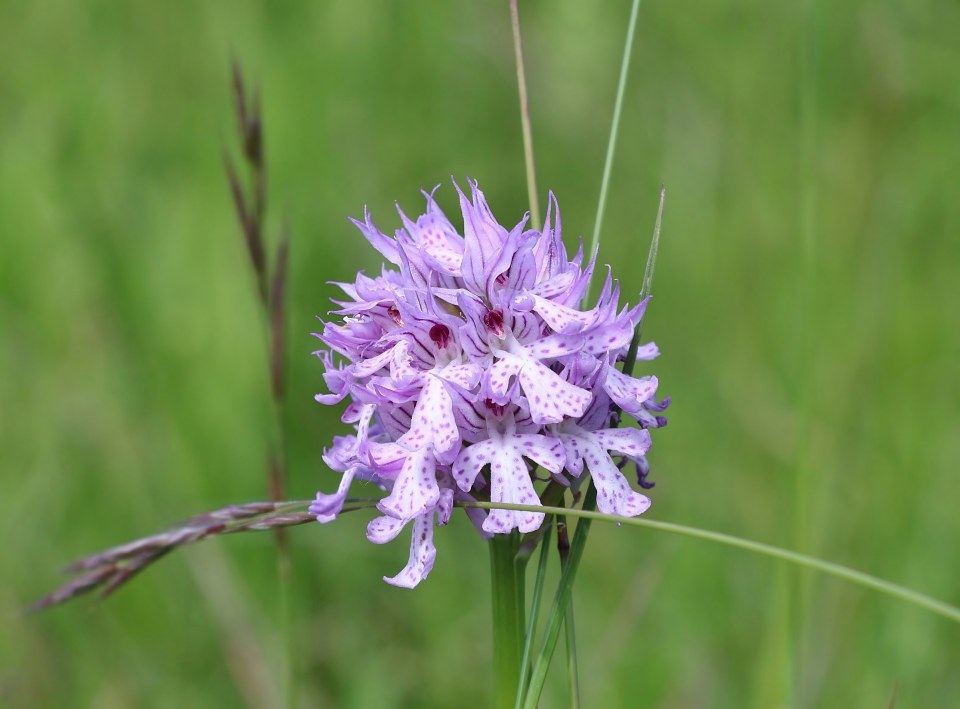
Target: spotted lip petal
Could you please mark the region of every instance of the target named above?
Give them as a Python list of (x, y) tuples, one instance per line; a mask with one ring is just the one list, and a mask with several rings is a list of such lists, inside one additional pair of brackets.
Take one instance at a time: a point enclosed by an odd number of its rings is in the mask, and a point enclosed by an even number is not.
[(411, 538), (410, 555), (407, 565), (396, 576), (383, 578), (389, 584), (399, 587), (412, 589), (425, 579), (432, 569), (436, 558), (437, 551), (433, 541), (433, 521), (434, 513), (432, 510), (414, 519)]
[(450, 464), (456, 456), (461, 441), (453, 411), (453, 400), (442, 379), (436, 376), (428, 376), (426, 384), (420, 394), (412, 419), (409, 431), (399, 439), (402, 444), (412, 449), (417, 449), (430, 446), (438, 462)]
[[(561, 441), (538, 434), (516, 433), (512, 415), (506, 420), (507, 430), (502, 433), (496, 430), (497, 424), (491, 421), (491, 437), (465, 449), (454, 463), (452, 474), (459, 487), (466, 492), (471, 490), (479, 473), (484, 466), (489, 465), (491, 484), (490, 498), (492, 502), (529, 505), (539, 505), (539, 499), (534, 488), (525, 458), (532, 460), (553, 473), (560, 473), (564, 463), (563, 447)], [(497, 509), (490, 511), (482, 529), (490, 533), (507, 533), (515, 528), (524, 533), (537, 529), (543, 520), (544, 514)]]
[(407, 520), (422, 514), (425, 510), (434, 508), (439, 500), (440, 492), (436, 477), (436, 461), (431, 451), (425, 447), (411, 452), (406, 456), (403, 466), (390, 494), (378, 503), (377, 508), (386, 515), (400, 519)]
[[(382, 545), (409, 528), (411, 537), (409, 562), (386, 582), (411, 589), (428, 575), (436, 558), (433, 527), (449, 523), (455, 500), (490, 499), (493, 503), (539, 505), (533, 472), (538, 464), (558, 482), (576, 488), (587, 469), (596, 483), (599, 510), (624, 517), (643, 513), (650, 499), (631, 489), (612, 456), (635, 461), (644, 489), (651, 429), (662, 427), (669, 398), (656, 401), (657, 378), (627, 376), (614, 367), (622, 359), (649, 300), (631, 307), (620, 303), (620, 287), (608, 267), (598, 300), (589, 309), (580, 306), (596, 265), (596, 253), (585, 255), (582, 241), (571, 259), (562, 241), (560, 210), (551, 192), (543, 231), (529, 229), (526, 215), (510, 229), (497, 221), (476, 182), (470, 181), (467, 195), (455, 184), (463, 221), (462, 236), (427, 191), (425, 212), (412, 218), (397, 207), (402, 226), (389, 236), (378, 228), (367, 210), (354, 224), (386, 262), (376, 277), (358, 273), (355, 281), (334, 284), (341, 290), (334, 321), (325, 323), (319, 337), (325, 348), (318, 351), (328, 392), (315, 397), (323, 405), (348, 402), (341, 421), (356, 426), (356, 435), (335, 437), (323, 460), (342, 476), (335, 494), (319, 493), (309, 509), (320, 521), (329, 522), (341, 512), (353, 479), (368, 480), (387, 492), (377, 506), (382, 514), (367, 525), (368, 540)], [(543, 524), (543, 513), (470, 509), (465, 512), (484, 537), (513, 531), (529, 533)], [(618, 410), (636, 419), (642, 428), (611, 429)], [(639, 347), (638, 360), (654, 359), (660, 353), (653, 343)]]
[(592, 476), (597, 490), (597, 506), (602, 513), (626, 517), (632, 517), (643, 513), (651, 505), (649, 498), (632, 490), (624, 475), (613, 461), (607, 451), (615, 450), (631, 457), (640, 458), (648, 451), (650, 443), (649, 431), (636, 429), (606, 429), (598, 431), (587, 431), (572, 423), (566, 423), (559, 436), (562, 440), (568, 468), (581, 472), (584, 461)]
[(603, 387), (613, 401), (628, 413), (635, 416), (641, 412), (643, 405), (655, 395), (659, 383), (657, 377), (653, 376), (640, 378), (635, 378), (625, 375), (613, 367), (608, 365), (605, 370)]

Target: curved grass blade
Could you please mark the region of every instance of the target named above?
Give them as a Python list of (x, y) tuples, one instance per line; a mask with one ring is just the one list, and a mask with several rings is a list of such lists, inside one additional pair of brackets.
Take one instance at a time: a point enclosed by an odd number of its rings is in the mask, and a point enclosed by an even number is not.
[[(481, 502), (458, 502), (457, 506), (539, 512), (546, 514), (556, 514), (561, 513), (587, 520), (610, 522), (621, 525), (643, 527), (717, 543), (751, 552), (821, 572), (904, 601), (960, 624), (960, 608), (908, 588), (842, 565), (783, 548), (723, 533), (690, 526), (641, 518), (624, 518), (581, 509), (518, 505)], [(578, 550), (571, 548), (571, 560)]]

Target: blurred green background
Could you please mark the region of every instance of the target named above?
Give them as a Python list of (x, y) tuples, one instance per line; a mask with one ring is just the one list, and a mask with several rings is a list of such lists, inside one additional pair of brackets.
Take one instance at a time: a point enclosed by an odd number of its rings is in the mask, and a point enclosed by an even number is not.
[[(293, 235), (289, 311), (289, 496), (303, 498), (337, 483), (318, 456), (342, 423), (311, 399), (323, 386), (311, 335), (337, 280), (380, 263), (346, 219), (369, 205), (381, 228), (396, 228), (393, 200), (415, 214), (421, 189), (441, 182), (440, 201), (454, 213), (449, 176), (477, 178), (503, 223), (519, 220), (526, 198), (507, 2), (36, 2), (5, 0), (0, 7), (0, 532), (0, 705), (62, 707), (279, 706), (285, 680), (274, 540), (264, 533), (209, 542), (167, 558), (93, 612), (85, 600), (25, 619), (17, 611), (62, 581), (57, 571), (74, 558), (214, 507), (266, 497), (264, 463), (270, 414), (259, 307), (223, 176), (222, 150), (235, 147), (228, 65), (233, 53), (263, 90), (272, 232), (287, 218)], [(655, 435), (652, 518), (686, 523), (798, 548), (960, 604), (960, 560), (957, 467), (960, 456), (960, 193), (960, 5), (928, 2), (770, 3), (714, 0), (696, 5), (646, 2), (641, 13), (601, 251), (630, 292), (638, 291), (660, 183), (668, 185), (664, 237), (646, 332), (665, 353), (651, 368), (674, 399), (669, 427)], [(960, 702), (960, 628), (919, 609), (815, 574), (796, 574), (769, 560), (656, 532), (594, 525), (576, 596), (584, 707), (885, 707), (896, 687), (899, 707), (946, 706)], [(407, 537), (381, 548), (364, 541), (365, 516), (291, 530), (294, 576), (290, 602), (296, 697), (302, 707), (485, 707), (490, 697), (488, 562), (485, 547), (463, 518), (439, 534), (437, 568), (415, 593), (382, 583), (406, 563)], [(629, 3), (521, 2), (540, 186), (559, 196), (568, 243), (591, 233)], [(562, 660), (550, 676), (543, 706), (565, 705)]]

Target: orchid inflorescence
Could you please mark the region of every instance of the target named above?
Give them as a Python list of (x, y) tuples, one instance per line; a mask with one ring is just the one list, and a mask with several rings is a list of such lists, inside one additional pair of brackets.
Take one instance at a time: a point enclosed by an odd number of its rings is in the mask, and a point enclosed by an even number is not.
[[(353, 480), (371, 481), (388, 493), (376, 506), (382, 514), (368, 523), (367, 538), (377, 544), (389, 542), (413, 521), (409, 562), (388, 584), (413, 588), (429, 574), (436, 556), (432, 529), (449, 521), (455, 501), (539, 505), (536, 468), (541, 466), (555, 483), (578, 490), (586, 466), (594, 481), (600, 512), (625, 517), (640, 515), (651, 501), (631, 488), (621, 469), (628, 460), (636, 465), (639, 486), (647, 488), (649, 430), (666, 424), (662, 413), (670, 400), (656, 401), (657, 377), (632, 377), (618, 370), (649, 299), (633, 307), (619, 306), (619, 285), (608, 272), (595, 307), (581, 309), (597, 261), (595, 252), (586, 264), (583, 243), (571, 261), (563, 244), (559, 208), (551, 192), (543, 231), (529, 228), (527, 215), (509, 231), (496, 220), (476, 182), (471, 182), (471, 199), (456, 185), (464, 224), (462, 236), (427, 191), (425, 213), (413, 221), (397, 207), (403, 225), (392, 238), (381, 232), (366, 211), (363, 222), (352, 220), (388, 263), (375, 278), (359, 273), (354, 283), (338, 283), (347, 299), (335, 301), (341, 322), (326, 322), (317, 337), (328, 347), (317, 352), (330, 393), (317, 395), (317, 402), (330, 405), (349, 400), (341, 421), (355, 425), (356, 434), (336, 437), (324, 454), (325, 463), (343, 476), (335, 494), (318, 493), (309, 511), (323, 524), (338, 517)], [(465, 509), (483, 535), (533, 532), (541, 526), (545, 514), (531, 511)], [(660, 354), (651, 342), (638, 348), (637, 359), (651, 360)], [(640, 428), (617, 427), (621, 411), (634, 417)]]

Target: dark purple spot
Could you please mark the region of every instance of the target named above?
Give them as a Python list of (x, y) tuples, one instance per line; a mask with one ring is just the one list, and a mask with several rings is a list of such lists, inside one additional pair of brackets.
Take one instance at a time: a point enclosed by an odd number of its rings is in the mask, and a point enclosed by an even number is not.
[(398, 309), (395, 305), (391, 305), (388, 309), (388, 314), (395, 323), (402, 326), (403, 322), (400, 313)]
[(441, 349), (445, 349), (449, 343), (450, 335), (450, 329), (445, 325), (438, 323), (433, 326), (429, 331), (429, 335), (432, 341)]
[(495, 416), (500, 417), (504, 415), (505, 409), (505, 405), (497, 404), (490, 399), (486, 399), (484, 403), (488, 410), (492, 412)]
[(492, 310), (484, 314), (483, 319), (484, 324), (493, 332), (498, 336), (503, 336), (504, 332), (504, 321), (502, 311), (498, 310)]

